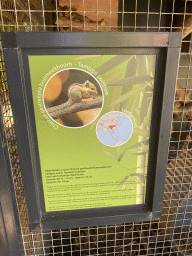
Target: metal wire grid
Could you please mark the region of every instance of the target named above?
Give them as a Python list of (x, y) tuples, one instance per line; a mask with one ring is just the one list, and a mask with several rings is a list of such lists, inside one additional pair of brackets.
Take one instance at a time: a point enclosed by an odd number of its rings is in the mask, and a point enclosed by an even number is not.
[[(134, 223), (106, 226), (89, 227), (64, 230), (52, 230), (48, 232), (30, 232), (27, 212), (15, 136), (14, 123), (9, 96), (5, 67), (2, 54), (0, 64), (1, 71), (0, 84), (1, 108), (4, 118), (4, 125), (9, 151), (21, 228), (23, 242), (26, 255), (149, 255), (192, 255), (192, 238), (191, 225), (192, 207), (191, 172), (192, 162), (191, 139), (191, 129), (190, 108), (186, 107), (191, 104), (187, 96), (192, 87), (190, 40), (189, 36), (183, 40), (183, 49), (181, 55), (178, 77), (178, 83), (181, 87), (176, 93), (183, 92), (182, 97), (176, 99), (174, 107), (180, 103), (180, 108), (174, 108), (174, 113), (180, 118), (173, 118), (173, 130), (171, 134), (163, 209), (161, 221)], [(102, 2), (97, 0), (94, 9), (88, 9), (88, 1), (82, 0), (83, 11), (75, 8), (76, 1), (71, 0), (67, 1), (27, 0), (1, 0), (0, 4), (1, 30), (6, 31), (48, 31), (52, 30), (59, 31), (170, 31), (186, 30), (185, 20), (192, 14), (186, 10), (191, 1), (179, 1), (183, 8), (179, 11), (179, 2), (174, 0), (169, 1), (170, 10), (165, 13), (167, 1), (160, 0), (155, 2), (156, 8), (152, 8), (154, 1), (132, 0), (129, 8), (126, 1), (119, 2), (119, 10), (112, 8), (114, 1), (104, 1), (109, 8), (103, 11)], [(95, 23), (89, 24), (87, 17), (91, 13), (95, 19)], [(118, 15), (116, 25), (112, 22), (113, 16)], [(182, 19), (178, 26), (175, 22), (175, 17)], [(74, 18), (76, 13), (80, 14), (79, 19)], [(103, 26), (101, 21), (109, 17)], [(151, 17), (155, 18), (152, 25), (150, 21)], [(163, 21), (168, 20), (164, 17), (169, 17), (167, 24)], [(65, 22), (61, 24), (62, 18)]]
[[(63, 30), (72, 31), (102, 31), (111, 31), (115, 30), (120, 31), (164, 31), (166, 30), (171, 31), (177, 28), (184, 29), (184, 23), (187, 17), (191, 15), (191, 12), (188, 12), (187, 4), (191, 1), (181, 0), (183, 10), (175, 11), (175, 8), (178, 4), (178, 0), (155, 0), (150, 0), (143, 2), (143, 0), (134, 0), (130, 2), (123, 0), (119, 0), (121, 7), (118, 11), (118, 4), (112, 4), (118, 2), (110, 0), (104, 1), (98, 0), (94, 1), (80, 0), (81, 1), (73, 0), (1, 0), (0, 16), (1, 18), (1, 29), (4, 31), (16, 30), (17, 31), (48, 31), (53, 30), (58, 31)], [(183, 19), (183, 24), (179, 24), (178, 28), (174, 23), (174, 19), (179, 17)], [(121, 19), (118, 24), (112, 24), (112, 20), (117, 18), (117, 13)], [(91, 25), (86, 15), (90, 15), (94, 18), (95, 23)], [(165, 18), (170, 20), (168, 25), (163, 27)], [(130, 25), (126, 25), (126, 20), (131, 19)], [(96, 2), (91, 6), (95, 9), (90, 9), (90, 2)], [(167, 13), (167, 4), (168, 2), (170, 11)], [(81, 6), (80, 10), (77, 10), (76, 5)], [(100, 21), (107, 19), (107, 23)], [(151, 8), (154, 1), (155, 7)], [(153, 19), (153, 24), (150, 23)]]

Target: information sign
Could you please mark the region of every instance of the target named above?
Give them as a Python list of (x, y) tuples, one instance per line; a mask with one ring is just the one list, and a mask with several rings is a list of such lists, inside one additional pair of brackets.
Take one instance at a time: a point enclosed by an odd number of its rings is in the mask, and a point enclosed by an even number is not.
[[(5, 33), (1, 34), (15, 123), (17, 140), (30, 222), (32, 230), (64, 228), (147, 220), (158, 219), (161, 212), (172, 112), (181, 38), (181, 33), (58, 33)], [(106, 37), (111, 37), (109, 45)]]

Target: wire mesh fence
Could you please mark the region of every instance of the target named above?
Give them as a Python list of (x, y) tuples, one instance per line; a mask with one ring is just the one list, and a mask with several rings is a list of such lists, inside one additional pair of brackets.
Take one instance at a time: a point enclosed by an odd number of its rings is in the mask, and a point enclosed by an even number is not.
[(0, 0), (0, 31), (54, 31), (75, 32), (101, 31), (110, 32), (117, 31), (121, 32), (134, 31), (139, 32), (146, 31), (150, 32), (175, 31), (183, 31), (183, 37), (174, 107), (172, 127), (170, 134), (170, 143), (164, 197), (162, 217), (160, 221), (133, 223), (124, 223), (117, 225), (90, 227), (62, 230), (52, 230), (48, 232), (30, 232), (27, 211), (17, 148), (14, 124), (3, 56), (1, 50), (0, 63), (0, 90), (1, 108), (9, 152), (16, 198), (24, 247), (26, 255), (123, 255), (192, 255), (192, 230), (191, 226), (192, 208), (192, 191), (191, 186), (192, 164), (192, 142), (191, 135), (192, 101), (191, 93), (192, 87), (191, 43), (192, 21), (192, 1), (180, 0), (134, 0), (130, 1), (120, 0), (88, 0)]

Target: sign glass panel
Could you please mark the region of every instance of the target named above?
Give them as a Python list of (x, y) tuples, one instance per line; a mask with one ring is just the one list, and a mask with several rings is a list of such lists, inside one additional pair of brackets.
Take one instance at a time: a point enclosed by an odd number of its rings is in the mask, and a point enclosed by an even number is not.
[(156, 55), (28, 55), (29, 62), (37, 135), (44, 195), (46, 212), (106, 207), (145, 204), (145, 194), (149, 147), (149, 142), (156, 59)]

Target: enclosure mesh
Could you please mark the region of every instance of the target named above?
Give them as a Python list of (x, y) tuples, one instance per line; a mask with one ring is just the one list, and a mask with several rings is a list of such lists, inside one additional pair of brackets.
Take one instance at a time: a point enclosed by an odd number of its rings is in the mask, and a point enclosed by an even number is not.
[[(192, 1), (176, 0), (135, 0), (127, 1), (122, 0), (117, 4), (118, 8), (114, 8), (115, 0), (96, 0), (92, 1), (84, 0), (75, 1), (71, 0), (0, 0), (0, 30), (5, 31), (108, 31), (138, 31), (154, 31), (158, 32), (167, 31), (184, 31), (188, 36), (183, 38), (178, 77), (178, 85), (175, 98), (172, 131), (170, 131), (170, 141), (162, 217), (160, 221), (133, 223), (105, 226), (88, 227), (63, 230), (52, 230), (48, 232), (30, 232), (24, 192), (17, 148), (13, 118), (4, 62), (2, 52), (0, 58), (0, 89), (1, 109), (3, 116), (4, 127), (9, 148), (11, 167), (20, 221), (22, 238), (26, 255), (124, 255), (192, 255), (192, 232), (191, 228), (192, 204), (191, 176), (192, 172), (191, 119), (192, 113), (190, 92), (192, 88), (190, 31), (192, 16)], [(90, 23), (88, 18), (91, 14), (96, 23)], [(113, 21), (118, 18), (118, 23)]]

